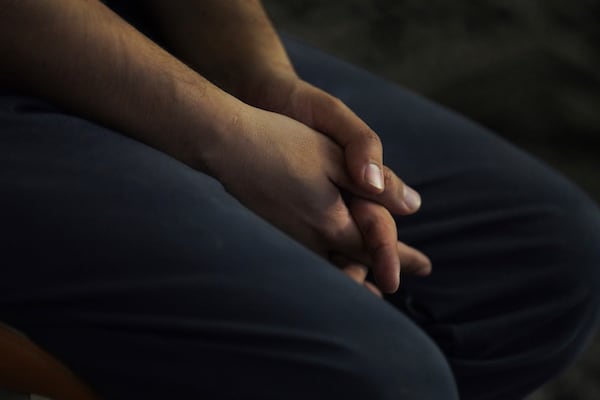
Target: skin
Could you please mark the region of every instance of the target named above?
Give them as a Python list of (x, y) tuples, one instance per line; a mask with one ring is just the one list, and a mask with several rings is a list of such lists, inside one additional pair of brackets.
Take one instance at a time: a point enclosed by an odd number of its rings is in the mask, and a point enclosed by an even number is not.
[[(154, 147), (219, 180), (227, 191), (247, 207), (296, 240), (337, 266), (351, 278), (378, 294), (398, 289), (401, 263), (405, 272), (427, 275), (432, 267), (428, 258), (419, 251), (399, 242), (392, 214), (409, 214), (418, 210), (421, 198), (382, 163), (382, 143), (376, 134), (339, 100), (302, 80), (297, 76), (278, 37), (259, 2), (248, 0), (207, 0), (149, 1), (147, 7), (172, 54), (163, 49), (137, 31), (97, 0), (0, 0), (0, 83), (45, 97), (72, 112), (99, 122)], [(367, 268), (372, 268), (378, 287), (365, 280)], [(373, 185), (366, 171), (378, 174), (383, 185)]]

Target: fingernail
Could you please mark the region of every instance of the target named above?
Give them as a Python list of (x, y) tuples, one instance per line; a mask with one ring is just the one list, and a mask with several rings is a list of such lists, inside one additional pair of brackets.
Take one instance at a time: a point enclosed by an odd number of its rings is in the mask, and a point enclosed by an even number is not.
[(381, 170), (377, 164), (371, 163), (366, 167), (365, 172), (365, 178), (367, 182), (372, 186), (379, 190), (383, 190), (384, 188), (383, 176)]
[(420, 208), (421, 206), (422, 201), (420, 196), (415, 190), (410, 187), (406, 185), (404, 187), (404, 201), (407, 207), (411, 210), (416, 210)]

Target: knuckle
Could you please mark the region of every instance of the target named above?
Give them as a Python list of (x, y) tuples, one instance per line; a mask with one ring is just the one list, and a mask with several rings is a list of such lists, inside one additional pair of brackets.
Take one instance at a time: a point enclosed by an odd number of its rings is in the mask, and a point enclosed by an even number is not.
[(392, 188), (401, 192), (403, 191), (404, 184), (402, 180), (396, 176), (396, 175), (391, 169), (384, 165), (383, 170), (384, 184), (386, 188)]
[(367, 127), (364, 131), (363, 136), (365, 141), (368, 145), (368, 146), (377, 148), (377, 150), (381, 150), (382, 148), (382, 142), (380, 138), (374, 131)]
[(361, 231), (363, 232), (363, 236), (368, 239), (367, 242), (374, 240), (379, 236), (379, 225), (376, 216), (372, 216), (363, 218), (362, 217), (361, 224)]
[(328, 96), (329, 100), (329, 106), (333, 109), (337, 109), (345, 107), (343, 102), (340, 98), (333, 96)]
[(367, 135), (370, 141), (371, 141), (375, 143), (381, 144), (381, 140), (379, 136), (371, 129), (367, 129)]
[(329, 242), (336, 243), (343, 241), (347, 235), (350, 216), (345, 206), (340, 205), (331, 208), (321, 216), (321, 223), (318, 229), (320, 234)]
[(383, 174), (386, 185), (389, 184), (396, 183), (397, 180), (395, 175), (389, 168), (385, 167), (383, 169)]
[(397, 234), (395, 224), (393, 219), (382, 206), (367, 204), (367, 208), (362, 214), (359, 222), (361, 231), (365, 240), (365, 243), (369, 250), (375, 251), (384, 247), (395, 245)]
[(381, 239), (376, 239), (371, 242), (372, 243), (367, 242), (367, 247), (370, 253), (384, 252), (393, 251), (393, 243), (390, 242), (385, 240), (384, 238), (379, 238)]
[(345, 228), (340, 222), (333, 219), (328, 219), (323, 223), (319, 229), (319, 232), (327, 242), (332, 243), (338, 243), (344, 239), (345, 235)]
[(382, 221), (377, 221), (374, 219), (370, 220), (364, 225), (362, 230), (366, 248), (371, 252), (377, 252), (382, 250), (392, 245), (394, 241), (394, 237), (391, 237), (387, 229), (383, 229), (381, 226)]
[(330, 112), (334, 112), (342, 107), (344, 103), (337, 97), (328, 94), (322, 97), (322, 107)]
[(373, 254), (380, 252), (386, 252), (391, 249), (393, 245), (392, 238), (389, 238), (382, 235), (378, 237), (376, 236), (372, 237), (371, 240), (367, 240), (365, 244), (369, 252)]

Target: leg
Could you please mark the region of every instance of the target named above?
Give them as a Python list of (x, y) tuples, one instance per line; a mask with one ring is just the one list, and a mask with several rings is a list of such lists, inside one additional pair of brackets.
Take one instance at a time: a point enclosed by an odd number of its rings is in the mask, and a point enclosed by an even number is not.
[(424, 206), (418, 215), (397, 219), (400, 238), (423, 250), (432, 258), (434, 269), (432, 276), (425, 279), (403, 278), (402, 291), (388, 299), (423, 327), (440, 346), (448, 358), (458, 383), (461, 399), (505, 399), (522, 397), (565, 368), (580, 352), (591, 335), (598, 316), (600, 289), (600, 250), (596, 242), (600, 234), (600, 214), (596, 205), (558, 174), (480, 127), (429, 102), (371, 75), (289, 40), (287, 45), (300, 75), (341, 98), (377, 131), (384, 142), (385, 162), (423, 195)]
[(456, 399), (452, 374), (437, 347), (413, 322), (327, 264), (244, 209), (213, 180), (144, 145), (80, 119), (64, 115), (35, 100), (0, 95), (0, 198), (1, 238), (0, 320), (28, 334), (33, 340), (67, 364), (105, 399), (156, 399), (175, 398), (346, 399)]

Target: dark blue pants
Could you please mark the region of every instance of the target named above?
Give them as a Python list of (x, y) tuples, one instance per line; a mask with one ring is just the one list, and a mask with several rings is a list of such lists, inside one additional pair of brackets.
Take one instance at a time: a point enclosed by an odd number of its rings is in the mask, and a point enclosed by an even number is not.
[(402, 290), (382, 301), (242, 207), (214, 180), (145, 145), (32, 98), (5, 93), (0, 100), (0, 320), (19, 329), (64, 362), (105, 399), (436, 399), (513, 399), (521, 397), (564, 369), (580, 352), (591, 335), (598, 316), (600, 285), (600, 214), (596, 205), (556, 172), (469, 121), (367, 73), (291, 41), (287, 46), (301, 76), (340, 97), (378, 132), (384, 143), (386, 163), (423, 195), (423, 209), (415, 216), (398, 218), (399, 238), (427, 252), (435, 268), (430, 278), (403, 277)]

